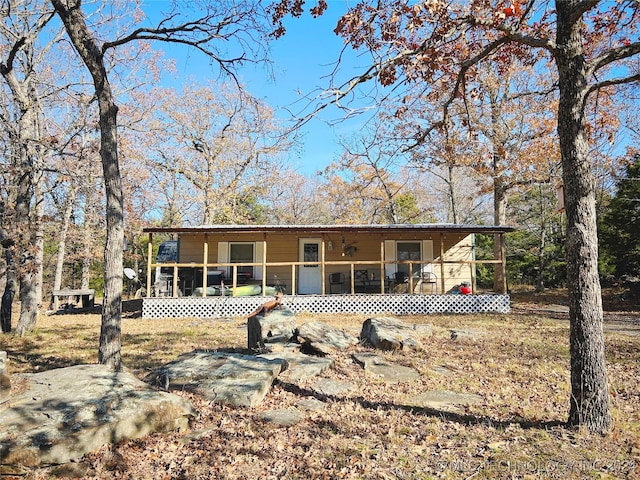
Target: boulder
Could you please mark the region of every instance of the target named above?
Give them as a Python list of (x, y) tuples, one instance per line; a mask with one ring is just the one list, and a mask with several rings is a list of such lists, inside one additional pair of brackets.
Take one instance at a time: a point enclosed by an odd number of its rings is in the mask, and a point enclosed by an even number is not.
[(0, 463), (3, 473), (10, 473), (14, 468), (19, 473), (23, 467), (68, 463), (106, 444), (141, 437), (150, 433), (186, 429), (190, 418), (196, 414), (190, 402), (179, 396), (155, 390), (129, 373), (122, 371), (116, 372), (102, 365), (78, 365), (34, 374), (21, 375), (21, 391), (12, 395), (7, 407), (0, 412)]
[(6, 401), (9, 397), (11, 393), (11, 381), (10, 377), (8, 373), (7, 362), (7, 351), (0, 351), (0, 405)]
[(251, 350), (265, 350), (268, 343), (287, 343), (294, 335), (296, 328), (296, 320), (294, 314), (290, 309), (284, 309), (273, 310), (266, 313), (260, 313), (249, 317), (247, 324), (248, 348)]
[(304, 324), (299, 327), (296, 333), (297, 338), (301, 343), (312, 351), (324, 354), (330, 354), (357, 344), (359, 340), (354, 336), (340, 330), (319, 322), (310, 322)]
[(308, 379), (319, 375), (332, 366), (335, 360), (328, 357), (321, 357), (306, 355), (293, 351), (287, 352), (273, 353), (260, 355), (261, 358), (265, 358), (271, 360), (281, 360), (287, 363), (287, 369), (280, 374), (279, 378), (287, 381), (294, 382)]
[(362, 366), (365, 371), (381, 378), (388, 383), (407, 383), (419, 379), (421, 375), (415, 369), (408, 367), (389, 363), (374, 353), (362, 352), (353, 355), (354, 360)]
[(394, 318), (388, 317), (378, 317), (365, 320), (361, 329), (360, 339), (364, 342), (382, 350), (401, 350), (409, 348), (414, 349), (419, 349), (423, 347), (420, 342), (416, 337), (416, 331), (410, 326)]
[(213, 402), (241, 406), (253, 407), (262, 402), (278, 375), (288, 367), (284, 359), (269, 359), (250, 355), (216, 352), (191, 352), (180, 356), (175, 360), (157, 369), (146, 377), (144, 381), (168, 390), (185, 390), (193, 392)]
[(346, 394), (354, 390), (355, 386), (349, 382), (345, 381), (329, 379), (330, 378), (320, 378), (314, 382), (312, 386), (312, 389), (317, 392), (327, 396), (337, 396)]
[(302, 414), (297, 410), (285, 409), (280, 409), (276, 410), (271, 410), (260, 413), (259, 418), (265, 422), (285, 427), (294, 425), (300, 423), (303, 418)]
[(435, 390), (423, 393), (410, 399), (408, 402), (411, 405), (438, 410), (454, 412), (459, 412), (461, 406), (467, 406), (480, 403), (483, 401), (481, 396), (474, 394), (462, 393), (445, 390)]

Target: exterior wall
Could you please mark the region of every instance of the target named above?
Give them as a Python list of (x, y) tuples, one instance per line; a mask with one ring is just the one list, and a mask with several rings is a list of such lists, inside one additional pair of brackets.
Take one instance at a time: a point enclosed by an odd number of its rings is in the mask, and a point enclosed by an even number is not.
[[(474, 242), (473, 234), (463, 238), (448, 248), (445, 252), (444, 258), (446, 263), (444, 265), (445, 277), (445, 292), (449, 292), (454, 287), (463, 282), (473, 283), (475, 276), (475, 266), (471, 262), (474, 258), (473, 250)], [(462, 263), (447, 263), (449, 262), (464, 262)]]
[[(360, 233), (346, 234), (333, 233), (304, 235), (298, 232), (285, 233), (223, 234), (185, 233), (179, 236), (179, 264), (202, 264), (203, 260), (205, 238), (208, 242), (208, 269), (219, 269), (219, 242), (256, 242), (262, 249), (262, 243), (266, 238), (266, 263), (295, 262), (299, 260), (299, 238), (316, 238), (324, 240), (325, 250), (325, 264), (324, 279), (326, 283), (326, 292), (329, 293), (329, 276), (333, 273), (343, 273), (350, 290), (351, 263), (354, 270), (366, 270), (379, 279), (381, 274), (380, 263), (383, 253), (380, 246), (386, 241), (431, 241), (431, 269), (438, 279), (435, 292), (442, 293), (442, 270), (440, 262), (441, 247), (445, 251), (444, 278), (444, 293), (464, 281), (472, 282), (474, 275), (471, 263), (460, 264), (451, 262), (470, 262), (473, 258), (473, 235), (466, 236), (447, 233), (442, 236), (438, 233), (421, 234), (412, 232), (392, 235), (376, 232), (369, 235)], [(267, 285), (284, 285), (286, 293), (291, 293), (292, 279), (292, 266), (287, 266), (269, 266), (264, 272), (260, 270), (259, 279), (265, 278)], [(256, 249), (255, 263), (262, 263), (262, 253)], [(383, 273), (387, 276), (397, 268), (392, 265)], [(345, 246), (350, 247), (343, 256), (343, 240)], [(345, 262), (339, 265), (331, 262)]]

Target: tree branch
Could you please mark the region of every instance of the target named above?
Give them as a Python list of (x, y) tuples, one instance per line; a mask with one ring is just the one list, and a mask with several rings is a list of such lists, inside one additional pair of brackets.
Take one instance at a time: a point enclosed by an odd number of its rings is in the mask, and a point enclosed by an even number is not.
[(589, 63), (588, 67), (589, 77), (600, 69), (616, 61), (632, 57), (640, 52), (640, 42), (636, 42), (631, 44), (608, 50), (605, 54), (595, 58)]

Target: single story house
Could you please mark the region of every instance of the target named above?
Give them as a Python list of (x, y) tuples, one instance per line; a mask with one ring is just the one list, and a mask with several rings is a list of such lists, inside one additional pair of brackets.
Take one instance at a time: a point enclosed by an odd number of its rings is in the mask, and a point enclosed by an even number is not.
[[(509, 304), (505, 280), (497, 292), (481, 293), (477, 291), (475, 279), (476, 265), (480, 263), (496, 264), (506, 278), (504, 248), (498, 258), (480, 261), (475, 258), (475, 234), (491, 234), (499, 245), (504, 246), (504, 235), (513, 227), (495, 226), (439, 224), (390, 224), (386, 225), (208, 225), (176, 228), (150, 227), (143, 230), (149, 235), (148, 268), (146, 294), (143, 300), (143, 317), (208, 316), (245, 316), (278, 291), (284, 293), (284, 303), (297, 311), (384, 313), (427, 313), (435, 311), (505, 311)], [(156, 259), (151, 251), (154, 235), (164, 240)]]

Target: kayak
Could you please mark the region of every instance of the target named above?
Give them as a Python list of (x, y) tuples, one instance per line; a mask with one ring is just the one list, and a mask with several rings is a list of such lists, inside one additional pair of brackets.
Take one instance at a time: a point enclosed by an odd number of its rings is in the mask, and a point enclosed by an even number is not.
[[(236, 287), (236, 296), (239, 297), (260, 295), (262, 289), (260, 285), (242, 285)], [(224, 285), (226, 286), (211, 286), (206, 288), (206, 296), (232, 296), (233, 292), (232, 287)], [(276, 291), (276, 288), (267, 286), (264, 295), (268, 296), (275, 295)], [(202, 296), (202, 288), (199, 287), (194, 290), (193, 295), (194, 297)]]

